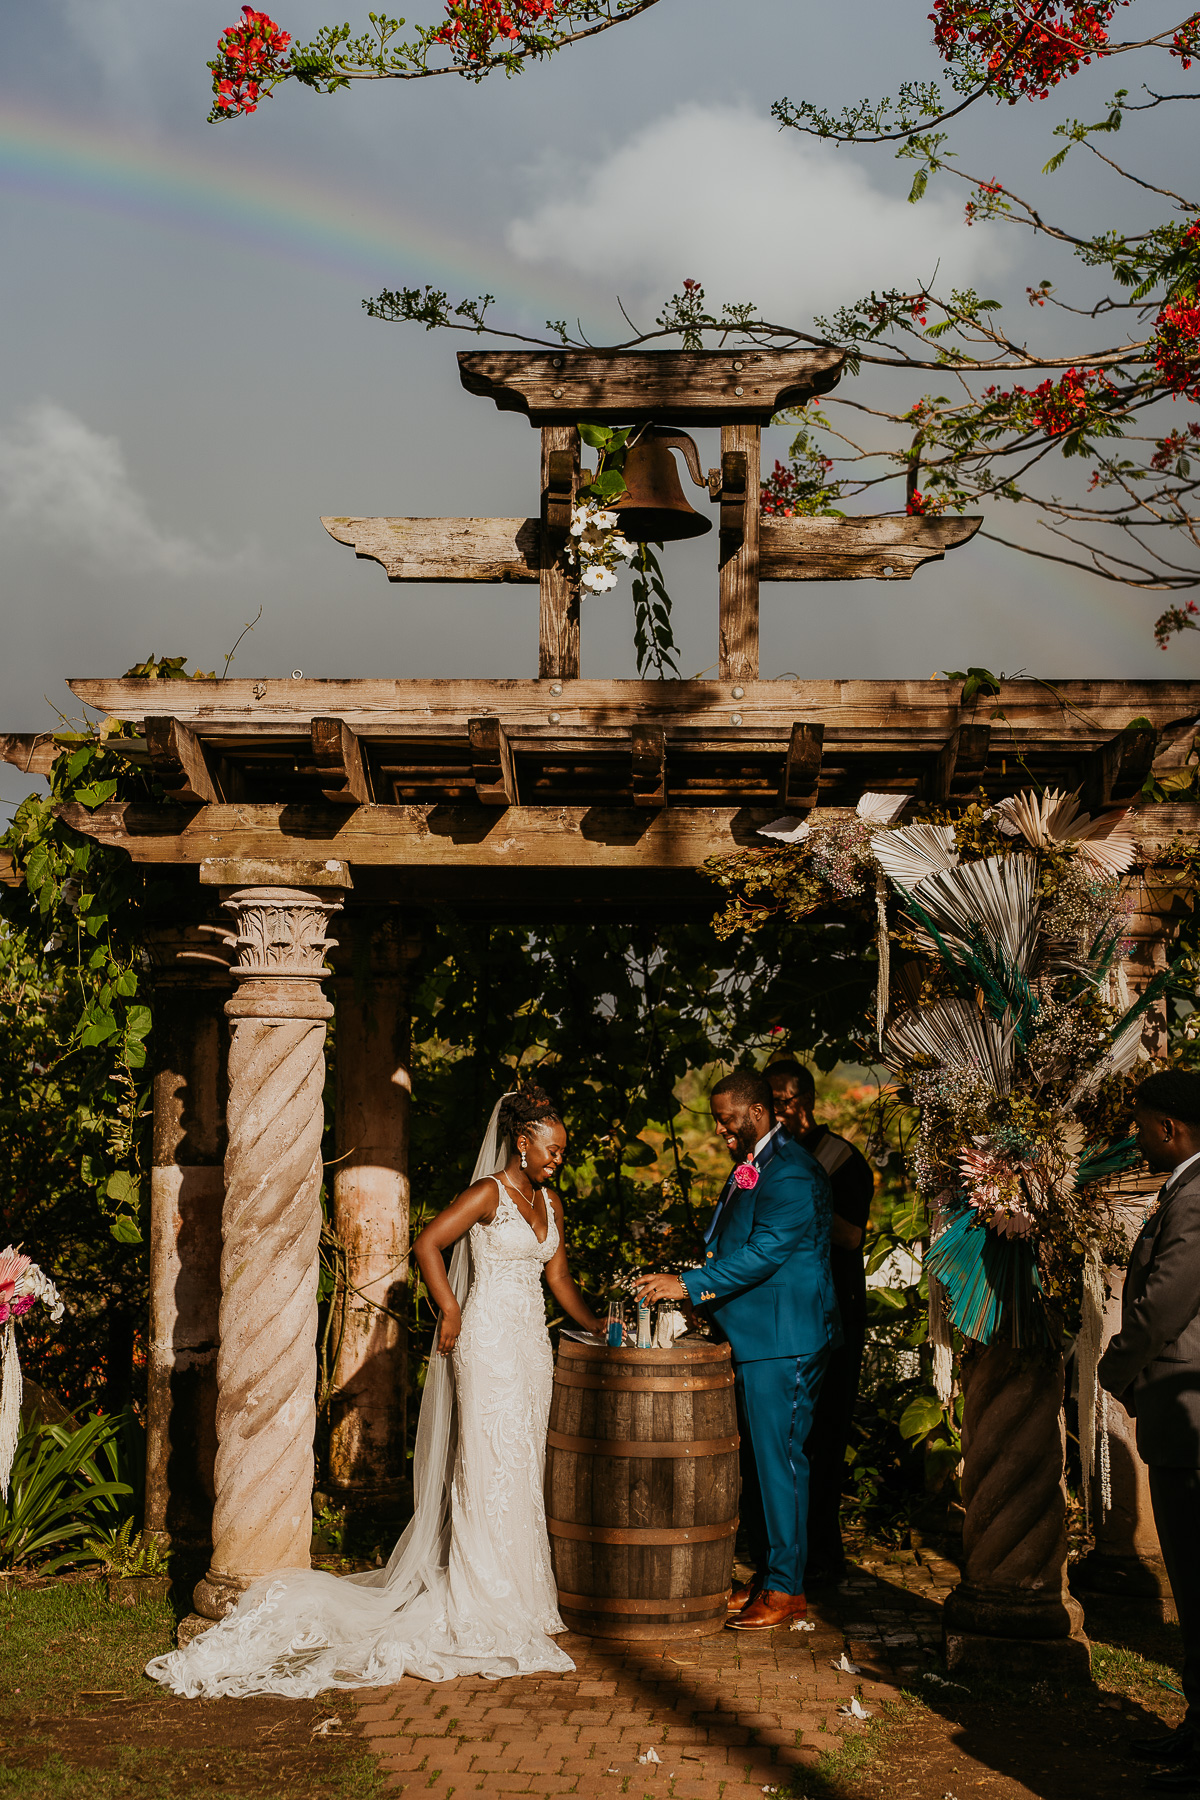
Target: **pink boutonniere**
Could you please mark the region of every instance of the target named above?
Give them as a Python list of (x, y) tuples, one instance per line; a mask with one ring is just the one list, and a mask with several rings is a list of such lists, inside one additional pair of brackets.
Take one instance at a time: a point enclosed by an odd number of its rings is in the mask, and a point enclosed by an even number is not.
[(734, 1182), (741, 1190), (748, 1190), (753, 1188), (757, 1185), (759, 1178), (759, 1171), (751, 1161), (747, 1161), (736, 1168), (734, 1172)]

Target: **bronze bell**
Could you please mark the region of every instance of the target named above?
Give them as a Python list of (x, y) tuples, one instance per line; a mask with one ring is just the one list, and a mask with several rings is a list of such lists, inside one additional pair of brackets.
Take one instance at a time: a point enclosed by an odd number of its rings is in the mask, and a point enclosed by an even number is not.
[(695, 443), (687, 434), (649, 425), (626, 452), (623, 474), (627, 491), (614, 507), (622, 534), (634, 542), (667, 542), (697, 537), (713, 529), (711, 519), (695, 511), (686, 500), (671, 450), (677, 448), (683, 452), (693, 483), (706, 488)]

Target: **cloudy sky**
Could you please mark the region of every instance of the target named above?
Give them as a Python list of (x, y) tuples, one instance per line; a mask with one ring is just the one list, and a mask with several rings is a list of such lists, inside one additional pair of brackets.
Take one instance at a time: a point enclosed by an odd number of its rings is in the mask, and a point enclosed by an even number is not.
[[(711, 300), (746, 299), (798, 324), (875, 286), (955, 280), (1007, 297), (1059, 267), (1039, 244), (961, 222), (962, 190), (934, 185), (920, 207), (905, 204), (911, 170), (882, 155), (825, 151), (771, 123), (769, 105), (783, 94), (840, 105), (934, 72), (924, 0), (665, 0), (647, 17), (511, 81), (380, 84), (324, 99), (287, 87), (252, 118), (209, 127), (207, 58), (238, 8), (229, 0), (4, 0), (0, 111), (0, 551), (4, 616), (0, 730), (44, 728), (71, 705), (65, 675), (114, 674), (154, 651), (218, 669), (245, 622), (263, 610), (233, 665), (239, 675), (531, 675), (536, 672), (536, 589), (398, 587), (323, 534), (319, 513), (520, 514), (536, 507), (536, 434), (459, 388), (452, 337), (367, 320), (359, 300), (383, 287), (435, 282), (456, 298), (491, 291), (497, 316), (523, 327), (579, 316), (595, 342), (622, 334), (615, 296), (647, 321), (686, 275), (703, 280)], [(764, 590), (763, 675), (920, 675), (969, 663), (1062, 676), (1197, 674), (1200, 638), (1160, 655), (1149, 635), (1157, 604), (976, 542), (906, 583), (775, 585)], [(960, 137), (968, 167), (1033, 185), (1058, 111), (1025, 107), (976, 110)], [(668, 568), (686, 674), (710, 668), (716, 657), (714, 538), (673, 552)], [(633, 674), (628, 586), (585, 603), (582, 668), (596, 677)], [(1078, 221), (1107, 222), (1102, 187), (1081, 161), (1058, 178), (1055, 201)], [(279, 21), (302, 38), (333, 17), (321, 0), (278, 0)], [(1091, 71), (1070, 87), (1068, 112), (1099, 108), (1111, 76)], [(1158, 149), (1170, 153), (1173, 122), (1154, 115)], [(0, 790), (9, 801), (29, 784), (9, 769)]]

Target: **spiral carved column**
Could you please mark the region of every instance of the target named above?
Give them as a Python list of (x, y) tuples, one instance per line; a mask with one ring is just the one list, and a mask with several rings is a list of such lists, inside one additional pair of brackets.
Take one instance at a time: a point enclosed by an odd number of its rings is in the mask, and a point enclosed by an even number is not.
[(235, 890), (222, 901), (237, 921), (236, 995), (225, 1007), (231, 1023), (218, 1372), (216, 1483), (211, 1567), (194, 1594), (197, 1611), (209, 1619), (222, 1617), (251, 1582), (276, 1570), (309, 1565), (315, 1412), (317, 1296), (326, 1022), (333, 1012), (321, 990), (329, 917), (342, 903), (330, 893), (278, 888)]
[(1082, 1633), (1082, 1611), (1067, 1590), (1066, 1505), (1064, 1487), (1065, 1430), (1062, 1413), (1064, 1377), (1062, 1355), (1017, 1351), (998, 1344), (972, 1351), (965, 1368), (963, 1501), (965, 1507), (963, 1580), (947, 1599), (944, 1617), (947, 1659), (951, 1665), (1012, 1669), (1026, 1664), (1032, 1673), (1053, 1664), (1058, 1672), (1088, 1673), (1089, 1651)]

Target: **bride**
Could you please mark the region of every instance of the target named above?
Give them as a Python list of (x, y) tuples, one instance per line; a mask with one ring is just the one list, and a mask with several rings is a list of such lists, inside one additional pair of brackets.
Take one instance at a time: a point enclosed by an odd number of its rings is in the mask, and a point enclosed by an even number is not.
[[(565, 1629), (558, 1614), (541, 1490), (553, 1370), (541, 1286), (542, 1273), (565, 1312), (591, 1332), (603, 1330), (567, 1269), (561, 1199), (546, 1184), (561, 1167), (567, 1134), (548, 1096), (536, 1087), (506, 1094), (493, 1113), (471, 1185), (418, 1235), (413, 1252), (441, 1317), (422, 1396), (414, 1456), (414, 1515), (385, 1568), (341, 1578), (313, 1569), (286, 1569), (252, 1584), (229, 1615), (182, 1648), (149, 1662), (146, 1673), (181, 1696), (311, 1695), (330, 1688), (388, 1684), (407, 1674), (437, 1681), (474, 1673), (494, 1677), (573, 1669), (573, 1662), (552, 1640)], [(455, 1247), (447, 1276), (442, 1252)]]

